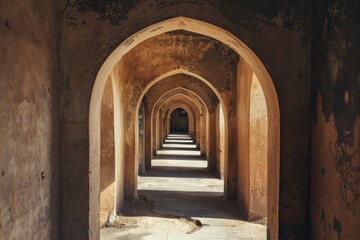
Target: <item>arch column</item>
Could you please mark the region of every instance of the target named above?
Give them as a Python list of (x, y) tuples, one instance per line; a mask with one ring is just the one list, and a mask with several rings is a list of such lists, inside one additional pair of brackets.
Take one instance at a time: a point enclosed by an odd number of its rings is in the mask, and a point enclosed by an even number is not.
[(217, 150), (216, 143), (217, 139), (216, 132), (217, 125), (216, 116), (216, 111), (214, 110), (209, 113), (209, 117), (208, 142), (208, 146), (209, 152), (207, 158), (208, 156), (208, 168), (212, 170), (215, 170), (216, 168), (217, 156)]

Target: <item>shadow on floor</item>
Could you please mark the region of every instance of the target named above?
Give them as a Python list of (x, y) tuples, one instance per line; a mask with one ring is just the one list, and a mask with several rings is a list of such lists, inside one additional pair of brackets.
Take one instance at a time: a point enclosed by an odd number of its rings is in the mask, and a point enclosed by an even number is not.
[(215, 171), (210, 171), (206, 168), (181, 167), (175, 166), (154, 166), (151, 171), (145, 171), (147, 172), (141, 174), (140, 176), (145, 177), (166, 177), (187, 178), (201, 178), (216, 179), (220, 179), (216, 175)]
[[(164, 160), (162, 159), (171, 160), (200, 160), (207, 161), (205, 157), (196, 155), (197, 156), (191, 155), (180, 155), (182, 154), (176, 155), (164, 154), (162, 155), (158, 155), (152, 158), (154, 159), (151, 160), (160, 160), (158, 159)], [(178, 147), (177, 149), (179, 149)]]
[[(235, 201), (224, 200), (222, 192), (184, 192), (180, 191), (148, 190), (139, 190), (138, 192), (139, 196), (143, 196), (146, 201), (151, 203), (153, 206), (152, 212), (162, 217), (175, 217), (198, 218), (214, 218), (243, 220), (245, 219), (241, 216), (241, 212)], [(144, 212), (127, 212), (127, 216), (144, 216)], [(149, 216), (153, 216), (151, 213)]]

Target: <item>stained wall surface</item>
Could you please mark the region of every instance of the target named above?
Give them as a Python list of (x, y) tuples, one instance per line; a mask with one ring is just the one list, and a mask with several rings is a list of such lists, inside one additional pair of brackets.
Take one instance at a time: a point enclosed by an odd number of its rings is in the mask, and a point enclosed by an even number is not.
[(250, 94), (249, 115), (249, 161), (250, 169), (249, 167), (250, 175), (250, 209), (248, 217), (250, 219), (256, 219), (267, 216), (267, 180), (268, 170), (267, 166), (268, 162), (267, 152), (268, 148), (268, 130), (267, 107), (263, 91), (259, 82), (255, 75), (253, 73), (251, 84)]
[(218, 111), (216, 112), (217, 122), (217, 134), (216, 138), (218, 147), (217, 148), (218, 157), (217, 158), (217, 170), (221, 179), (224, 179), (225, 171), (225, 127), (226, 129), (224, 118), (224, 112), (222, 107), (221, 104), (218, 104)]
[(111, 214), (114, 214), (115, 200), (114, 194), (115, 192), (115, 154), (114, 131), (114, 108), (113, 91), (111, 81), (108, 81), (106, 84), (102, 101), (101, 118), (101, 151), (100, 174), (100, 226), (103, 227), (108, 221)]
[[(123, 64), (121, 61), (113, 70), (112, 74), (110, 74), (110, 79), (107, 80), (112, 82), (111, 83), (113, 89), (114, 105), (114, 140), (115, 162), (115, 177), (114, 210), (118, 215), (120, 210), (123, 206), (123, 202), (125, 197), (125, 161), (126, 157), (124, 154), (124, 143), (125, 139), (124, 135), (125, 107), (124, 101), (125, 91), (122, 83), (121, 72), (123, 72)], [(102, 97), (105, 98), (105, 96)]]
[(360, 233), (360, 96), (360, 26), (360, 2), (355, 0), (343, 1), (337, 0), (333, 1), (317, 1), (314, 6), (314, 26), (312, 60), (312, 135), (311, 194), (311, 239), (360, 239)]
[[(36, 1), (24, 1), (18, 0), (12, 1), (2, 0), (0, 4), (0, 127), (0, 238), (9, 240), (26, 239), (59, 239), (59, 177), (57, 88), (56, 77), (57, 72), (56, 45), (55, 5), (53, 1), (42, 0)], [(76, 189), (69, 189), (69, 191), (76, 191)]]
[(143, 100), (141, 106), (140, 104), (139, 113), (139, 118), (138, 116), (139, 122), (139, 133), (138, 131), (139, 137), (139, 152), (138, 156), (139, 168), (139, 174), (141, 174), (145, 172), (145, 143), (146, 139), (145, 132), (145, 110), (144, 103)]

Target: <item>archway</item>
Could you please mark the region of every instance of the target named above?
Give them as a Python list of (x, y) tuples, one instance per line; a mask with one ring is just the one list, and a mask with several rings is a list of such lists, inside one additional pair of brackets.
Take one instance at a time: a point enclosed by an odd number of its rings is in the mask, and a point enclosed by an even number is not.
[[(195, 101), (195, 103), (201, 111), (200, 132), (200, 149), (202, 157), (207, 155), (208, 165), (211, 169), (215, 169), (216, 154), (215, 139), (215, 109), (214, 100), (216, 97), (212, 90), (205, 84), (201, 81), (196, 85), (191, 84), (193, 80), (189, 82), (188, 80), (177, 75), (174, 75), (157, 83), (168, 87), (160, 92), (158, 88), (154, 88), (156, 84), (152, 87), (149, 90), (145, 96), (146, 106), (146, 125), (145, 130), (147, 136), (154, 136), (154, 131), (153, 116), (165, 100), (172, 96), (180, 94), (185, 96)], [(151, 170), (151, 159), (153, 155), (152, 147), (153, 141), (147, 141), (145, 155), (146, 163), (146, 168)], [(177, 77), (182, 80), (178, 85), (170, 86), (174, 82), (172, 77)]]
[(177, 108), (170, 113), (170, 133), (177, 134), (177, 133), (182, 134), (188, 134), (189, 132), (189, 119), (188, 114), (185, 110), (181, 108)]
[[(194, 110), (194, 108), (190, 105), (185, 102), (179, 101), (175, 101), (177, 102), (173, 102), (169, 103), (161, 108), (165, 110), (165, 113), (163, 117), (164, 125), (163, 124), (164, 130), (165, 130), (164, 135), (175, 134), (188, 134), (196, 140), (196, 144), (198, 142), (199, 136), (197, 135), (199, 123), (198, 111)], [(174, 118), (174, 110), (176, 113), (177, 109), (179, 115), (181, 114), (184, 115), (186, 127), (185, 131), (181, 130), (174, 129), (174, 125), (178, 124), (177, 123), (171, 121), (176, 121)], [(180, 117), (175, 115), (175, 118)], [(199, 147), (198, 143), (196, 147)], [(180, 112), (183, 111), (183, 113)]]
[[(143, 41), (157, 35), (167, 32), (178, 30), (183, 30), (200, 34), (213, 38), (227, 45), (241, 56), (258, 78), (263, 90), (267, 106), (268, 124), (268, 149), (267, 153), (268, 165), (268, 205), (267, 209), (269, 233), (273, 239), (277, 239), (278, 213), (279, 181), (279, 149), (280, 145), (279, 124), (279, 109), (276, 91), (270, 76), (261, 62), (253, 52), (242, 42), (234, 36), (226, 31), (210, 24), (196, 20), (182, 17), (176, 17), (153, 25), (134, 35), (120, 45), (108, 58), (102, 66), (97, 76), (91, 97), (89, 125), (90, 133), (90, 161), (89, 182), (90, 186), (89, 199), (89, 215), (91, 216), (89, 220), (90, 229), (95, 229), (98, 224), (99, 201), (97, 197), (99, 189), (99, 182), (100, 130), (100, 121), (101, 101), (105, 84), (111, 71), (117, 62), (128, 52), (134, 47)], [(119, 91), (114, 94), (115, 115), (120, 119), (121, 111), (121, 86), (118, 85), (114, 87)], [(115, 123), (115, 146), (119, 145), (122, 141), (121, 136), (122, 131), (121, 126)], [(121, 158), (120, 149), (115, 149), (115, 160)], [(217, 94), (221, 102), (222, 100), (221, 96), (212, 85), (203, 79)], [(152, 84), (148, 84), (139, 99), (141, 99), (146, 91)], [(128, 193), (136, 197), (136, 190), (132, 190)], [(227, 165), (225, 168), (225, 179), (229, 170)], [(134, 173), (129, 173), (130, 177), (136, 174), (136, 167), (134, 167)], [(180, 69), (174, 71), (183, 72), (188, 71)], [(134, 138), (132, 142), (136, 142), (137, 133)], [(225, 129), (225, 136), (228, 136), (228, 131)], [(135, 160), (138, 152), (135, 148)], [(224, 118), (225, 126), (228, 119)], [(140, 104), (140, 100), (136, 109), (138, 110)], [(226, 144), (228, 146), (227, 137), (225, 137)], [(138, 129), (134, 127), (135, 134)], [(227, 152), (224, 157), (227, 158)], [(225, 164), (228, 163), (226, 158)], [(119, 96), (115, 95), (119, 92)], [(230, 171), (234, 171), (233, 167)], [(237, 176), (233, 172), (232, 175)], [(197, 75), (189, 72), (192, 75)]]
[(158, 106), (155, 106), (154, 110), (158, 108), (166, 113), (164, 116), (166, 120), (165, 125), (166, 134), (170, 134), (170, 116), (173, 111), (177, 108), (182, 108), (185, 110), (189, 120), (189, 134), (195, 139), (197, 147), (200, 147), (200, 137), (201, 139), (200, 130), (201, 120), (200, 115), (203, 114), (199, 105), (197, 105), (195, 101), (187, 96), (181, 94), (177, 94), (170, 97), (163, 102)]
[[(228, 119), (226, 116), (230, 115), (227, 113), (229, 106), (231, 104), (228, 99), (224, 100), (218, 90), (207, 80), (201, 76), (195, 73), (188, 70), (182, 69), (178, 69), (172, 70), (161, 75), (157, 77), (149, 84), (146, 87), (142, 92), (139, 98), (136, 109), (139, 109), (139, 107), (145, 94), (149, 91), (149, 89), (157, 83), (169, 77), (177, 75), (182, 74), (186, 76), (190, 76), (200, 81), (210, 88), (212, 92), (216, 97), (219, 102), (219, 106), (223, 109), (222, 113), (223, 117), (224, 127), (223, 132), (224, 136), (222, 144), (224, 146), (228, 146), (228, 137), (229, 139), (228, 130)], [(224, 172), (227, 172), (227, 163), (229, 148), (225, 147), (223, 151)], [(224, 175), (224, 195), (226, 199), (227, 193), (227, 180), (230, 179), (226, 173)], [(153, 143), (153, 148), (150, 150), (156, 155), (156, 150), (159, 145), (159, 141)], [(151, 115), (151, 120), (157, 111), (156, 104), (152, 110)], [(154, 124), (151, 124), (151, 136), (156, 128)], [(136, 132), (135, 136), (137, 140), (133, 143), (138, 147), (138, 141), (137, 137), (138, 135)], [(213, 140), (213, 144), (208, 145), (213, 146), (217, 144)], [(213, 156), (213, 161), (215, 161), (216, 157), (215, 158), (216, 152)], [(217, 163), (212, 162), (214, 169), (216, 164)], [(235, 172), (235, 167), (232, 167), (231, 170)], [(213, 119), (213, 123), (216, 124), (215, 119)], [(139, 153), (136, 149), (135, 154)], [(134, 119), (138, 119), (137, 115)], [(134, 159), (138, 159), (137, 155)], [(216, 146), (213, 149), (216, 151)], [(136, 127), (138, 124), (136, 121)], [(138, 113), (138, 111), (135, 112)]]

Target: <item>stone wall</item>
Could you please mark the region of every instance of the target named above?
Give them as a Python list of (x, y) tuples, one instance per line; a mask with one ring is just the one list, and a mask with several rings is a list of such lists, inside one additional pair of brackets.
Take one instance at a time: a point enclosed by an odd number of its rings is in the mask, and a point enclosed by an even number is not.
[[(0, 133), (0, 238), (9, 240), (28, 239), (59, 239), (59, 176), (58, 125), (57, 90), (56, 73), (57, 75), (55, 6), (53, 1), (41, 0), (34, 1), (10, 0), (5, 0), (0, 3)], [(66, 202), (66, 194), (61, 197)]]
[(268, 130), (267, 107), (263, 91), (254, 73), (251, 82), (249, 110), (249, 144), (250, 186), (250, 203), (249, 220), (256, 219), (267, 216), (267, 178), (268, 170), (267, 166), (268, 162), (267, 156), (268, 144)]
[(102, 100), (101, 119), (101, 151), (100, 174), (100, 226), (103, 227), (108, 221), (110, 216), (114, 214), (115, 196), (114, 198), (115, 188), (115, 154), (114, 131), (114, 105), (113, 90), (111, 80), (109, 79), (105, 86), (104, 93)]
[(356, 0), (341, 1), (337, 0), (330, 1), (317, 1), (314, 6), (314, 16), (312, 58), (312, 144), (311, 191), (311, 239), (360, 239), (360, 233), (360, 104), (360, 14), (360, 2)]
[(262, 88), (256, 76), (245, 62), (240, 60), (238, 67), (237, 117), (238, 139), (238, 145), (240, 146), (237, 150), (238, 163), (237, 168), (238, 173), (237, 184), (237, 201), (244, 218), (251, 220), (262, 218), (267, 216), (267, 195), (274, 195), (273, 189), (267, 187), (268, 179), (267, 175), (272, 173), (268, 169), (268, 163), (272, 164), (271, 159), (268, 159), (268, 117), (267, 115), (268, 107), (264, 95)]

